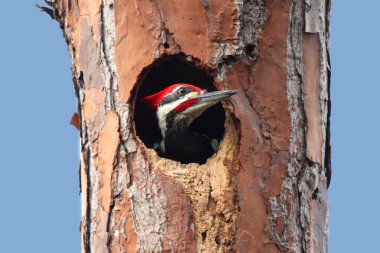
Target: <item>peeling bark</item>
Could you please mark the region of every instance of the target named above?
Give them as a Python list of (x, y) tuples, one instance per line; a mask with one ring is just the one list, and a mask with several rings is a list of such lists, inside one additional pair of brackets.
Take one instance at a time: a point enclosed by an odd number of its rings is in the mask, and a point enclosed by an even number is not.
[[(327, 252), (327, 188), (330, 172), (329, 118), (330, 114), (328, 46), (330, 1), (272, 0), (245, 1), (241, 0), (185, 0), (181, 1), (165, 0), (64, 0), (47, 2), (51, 8), (41, 7), (60, 23), (71, 56), (73, 79), (78, 101), (78, 115), (73, 124), (79, 126), (81, 134), (81, 167), (82, 219), (81, 224), (82, 252)], [(241, 89), (239, 93), (223, 104), (226, 114), (225, 133), (219, 149), (205, 164), (183, 164), (159, 157), (154, 150), (147, 148), (137, 135), (133, 119), (136, 92), (145, 70), (149, 69), (155, 60), (167, 55), (179, 57), (212, 75), (216, 89)]]

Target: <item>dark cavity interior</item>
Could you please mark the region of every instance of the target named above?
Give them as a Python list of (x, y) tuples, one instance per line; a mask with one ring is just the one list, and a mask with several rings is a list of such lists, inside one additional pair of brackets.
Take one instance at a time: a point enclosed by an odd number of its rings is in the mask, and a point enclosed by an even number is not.
[[(145, 69), (140, 76), (138, 84), (133, 92), (133, 97), (135, 97), (134, 113), (134, 117), (136, 133), (148, 148), (153, 148), (154, 143), (158, 143), (162, 140), (155, 112), (139, 102), (140, 98), (153, 94), (172, 84), (183, 83), (188, 83), (209, 91), (217, 90), (213, 84), (213, 78), (203, 70), (196, 67), (194, 64), (187, 62), (179, 56), (165, 56), (156, 61), (149, 67)], [(219, 142), (223, 139), (224, 132), (225, 112), (220, 102), (207, 110), (190, 125), (190, 130), (207, 136), (211, 139), (215, 139)]]

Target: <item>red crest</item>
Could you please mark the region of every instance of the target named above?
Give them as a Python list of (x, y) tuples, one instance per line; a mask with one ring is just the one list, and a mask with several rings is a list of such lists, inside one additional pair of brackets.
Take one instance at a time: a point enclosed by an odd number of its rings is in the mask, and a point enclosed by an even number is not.
[(203, 90), (191, 84), (180, 83), (179, 84), (175, 84), (171, 85), (156, 93), (143, 98), (140, 100), (141, 102), (146, 104), (152, 109), (157, 110), (159, 104), (166, 95), (171, 93), (172, 91), (178, 87), (183, 86), (185, 86), (191, 89), (196, 92), (200, 92)]

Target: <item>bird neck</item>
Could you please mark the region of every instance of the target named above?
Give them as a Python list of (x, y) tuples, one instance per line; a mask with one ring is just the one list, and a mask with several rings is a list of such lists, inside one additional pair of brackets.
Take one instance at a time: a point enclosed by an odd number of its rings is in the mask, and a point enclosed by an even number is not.
[(174, 116), (174, 115), (170, 113), (166, 118), (166, 128), (164, 131), (163, 138), (170, 134), (177, 134), (175, 135), (181, 134), (179, 135), (187, 134), (189, 131), (189, 125), (191, 124), (192, 120), (190, 117), (179, 115)]
[(169, 123), (167, 129), (165, 133), (165, 136), (160, 144), (160, 149), (165, 157), (174, 160), (178, 161), (182, 163), (191, 163), (193, 162), (202, 164), (215, 152), (211, 144), (209, 139), (205, 136), (197, 133), (190, 130), (189, 127), (188, 121), (180, 120), (171, 125)]
[(189, 131), (188, 129), (193, 120), (192, 117), (186, 116), (187, 115), (182, 115), (174, 114), (173, 112), (169, 112), (168, 114), (164, 116), (161, 114), (157, 113), (158, 120), (159, 126), (161, 133), (163, 139), (165, 139), (168, 134), (176, 133), (177, 134), (182, 133), (186, 133)]
[(191, 124), (191, 120), (188, 119), (184, 117), (176, 118), (175, 119), (174, 114), (170, 113), (165, 118), (161, 118), (159, 114), (157, 114), (162, 138), (160, 143), (158, 145), (159, 149), (164, 153), (166, 152), (166, 147), (165, 147), (169, 142), (169, 146), (170, 144), (174, 144), (175, 140), (184, 139), (185, 139), (191, 135), (190, 131), (189, 130), (189, 125)]

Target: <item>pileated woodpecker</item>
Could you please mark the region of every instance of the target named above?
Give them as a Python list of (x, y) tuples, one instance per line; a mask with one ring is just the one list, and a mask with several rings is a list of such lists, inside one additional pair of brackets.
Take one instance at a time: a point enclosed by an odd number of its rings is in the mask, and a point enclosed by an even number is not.
[(140, 100), (154, 110), (155, 109), (162, 138), (160, 142), (155, 148), (161, 156), (178, 161), (182, 163), (189, 163), (194, 162), (199, 163), (203, 163), (217, 150), (217, 145), (206, 136), (194, 132), (189, 129), (190, 124), (197, 118), (207, 109), (220, 101), (237, 93), (237, 90), (229, 90), (208, 92), (193, 85), (181, 83), (169, 86), (162, 90), (152, 95), (143, 98)]

